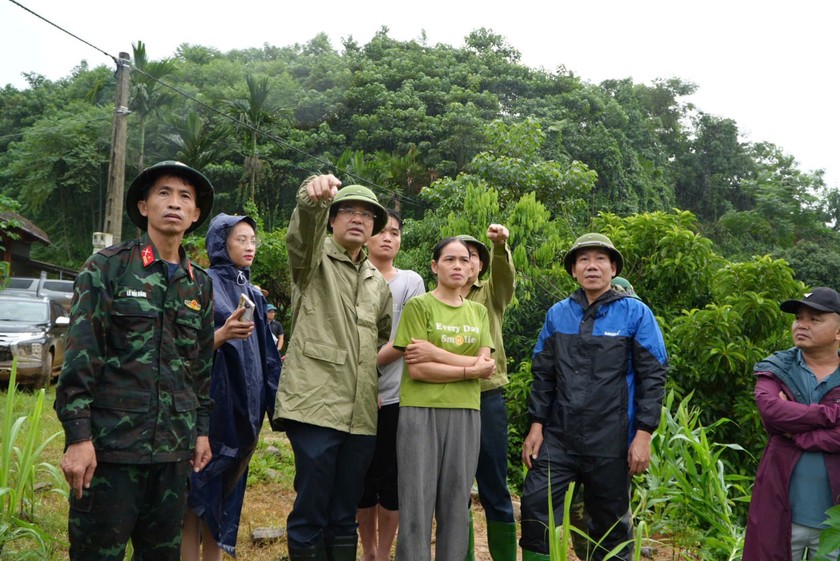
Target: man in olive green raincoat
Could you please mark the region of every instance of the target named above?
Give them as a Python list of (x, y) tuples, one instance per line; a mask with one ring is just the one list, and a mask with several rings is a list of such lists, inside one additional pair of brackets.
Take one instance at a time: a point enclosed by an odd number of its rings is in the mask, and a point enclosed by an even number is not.
[(287, 522), (289, 561), (320, 560), (355, 561), (357, 542), (356, 510), (363, 488), (363, 479), (374, 452), (377, 421), (378, 370), (376, 365), (378, 349), (390, 339), (392, 299), (387, 281), (368, 260), (364, 244), (387, 223), (387, 213), (370, 189), (356, 184), (339, 189), (342, 183), (330, 174), (309, 178), (300, 189), (286, 237), (293, 288), (293, 308), (291, 337), (276, 400), (274, 425), (285, 429), (295, 455), (297, 496)]

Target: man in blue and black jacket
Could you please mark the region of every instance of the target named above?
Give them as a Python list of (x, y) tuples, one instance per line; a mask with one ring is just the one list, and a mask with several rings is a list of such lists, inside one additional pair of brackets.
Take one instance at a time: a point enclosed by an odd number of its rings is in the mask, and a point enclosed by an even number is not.
[[(556, 523), (562, 522), (564, 496), (572, 480), (584, 484), (584, 502), (591, 519), (588, 535), (600, 544), (592, 558), (600, 561), (611, 549), (631, 539), (632, 529), (628, 518), (630, 476), (645, 471), (649, 465), (651, 436), (658, 426), (667, 370), (667, 358), (662, 335), (652, 312), (643, 302), (612, 290), (609, 283), (623, 268), (623, 257), (605, 235), (591, 233), (578, 238), (564, 259), (564, 266), (581, 287), (549, 310), (534, 351), (532, 368), (533, 380), (529, 402), (531, 428), (523, 444), (523, 461), (530, 470), (525, 480), (522, 501), (522, 535), (523, 561), (548, 559), (548, 493), (550, 484)], [(630, 552), (629, 542), (617, 558), (627, 559)]]

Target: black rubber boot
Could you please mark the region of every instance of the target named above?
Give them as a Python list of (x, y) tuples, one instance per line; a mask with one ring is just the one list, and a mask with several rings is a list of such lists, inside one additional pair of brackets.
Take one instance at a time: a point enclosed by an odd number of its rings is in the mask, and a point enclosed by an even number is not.
[(327, 561), (326, 554), (323, 541), (319, 541), (315, 545), (306, 547), (293, 547), (292, 545), (288, 545), (288, 551), (289, 561)]
[(326, 539), (326, 561), (355, 561), (356, 557), (358, 538), (356, 534), (351, 536), (338, 536)]

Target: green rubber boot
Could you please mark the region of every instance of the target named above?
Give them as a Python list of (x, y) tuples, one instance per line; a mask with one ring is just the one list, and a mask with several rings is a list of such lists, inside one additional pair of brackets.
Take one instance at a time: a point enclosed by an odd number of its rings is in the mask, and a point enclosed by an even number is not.
[(469, 530), (468, 549), (466, 554), (465, 561), (475, 561), (474, 547), (475, 543), (474, 532), (474, 526), (472, 512), (470, 508), (469, 515)]
[(550, 556), (547, 554), (540, 553), (524, 549), (522, 551), (522, 561), (550, 561)]
[(499, 522), (487, 520), (487, 534), (489, 550), (493, 561), (516, 561), (516, 552), (517, 548), (516, 533), (516, 523)]

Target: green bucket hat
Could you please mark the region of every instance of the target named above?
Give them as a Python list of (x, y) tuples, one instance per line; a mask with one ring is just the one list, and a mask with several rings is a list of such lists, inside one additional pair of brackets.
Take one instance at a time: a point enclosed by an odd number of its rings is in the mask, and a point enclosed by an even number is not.
[[(386, 209), (382, 205), (372, 190), (366, 187), (359, 185), (349, 185), (340, 189), (330, 205), (329, 215), (332, 219), (337, 212), (338, 206), (340, 203), (348, 201), (358, 201), (367, 203), (375, 208), (375, 213), (372, 235), (379, 233), (388, 224), (388, 217)], [(328, 229), (331, 233), (332, 229), (328, 226)]]
[(620, 275), (624, 262), (623, 257), (619, 251), (615, 249), (614, 245), (608, 237), (602, 234), (594, 233), (588, 233), (577, 238), (572, 246), (564, 257), (564, 267), (571, 276), (572, 268), (575, 262), (577, 250), (588, 248), (599, 248), (607, 250), (616, 266), (616, 275)]
[(213, 186), (203, 174), (181, 162), (169, 160), (157, 163), (143, 170), (132, 182), (127, 191), (125, 204), (127, 213), (134, 224), (143, 231), (147, 231), (148, 223), (147, 218), (140, 213), (138, 203), (145, 194), (150, 186), (162, 175), (172, 175), (183, 179), (194, 187), (196, 194), (196, 202), (200, 212), (199, 219), (192, 224), (185, 232), (188, 234), (200, 227), (203, 222), (210, 217), (213, 204), (214, 194)]
[(490, 253), (487, 247), (475, 237), (468, 235), (458, 235), (456, 238), (468, 244), (474, 245), (478, 251), (480, 261), (482, 264), (482, 269), (479, 275), (479, 278), (485, 276), (489, 269), (490, 263)]

